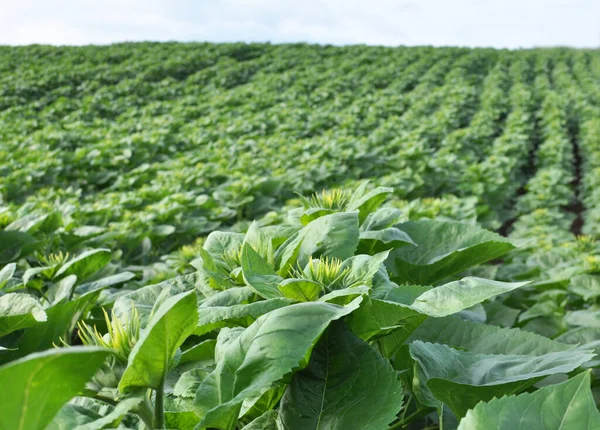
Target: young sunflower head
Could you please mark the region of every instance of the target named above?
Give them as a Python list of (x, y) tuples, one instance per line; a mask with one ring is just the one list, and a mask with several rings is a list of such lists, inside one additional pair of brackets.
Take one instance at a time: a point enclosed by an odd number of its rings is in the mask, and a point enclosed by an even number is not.
[(123, 321), (111, 311), (111, 318), (107, 312), (103, 309), (105, 319), (108, 332), (103, 335), (98, 332), (96, 326), (92, 327), (83, 322), (78, 322), (79, 336), (84, 345), (101, 346), (112, 350), (119, 361), (126, 363), (129, 355), (132, 349), (139, 338), (140, 332), (140, 319), (136, 308), (132, 307), (131, 318), (127, 321)]
[(314, 208), (322, 208), (336, 210), (342, 210), (346, 208), (350, 200), (350, 192), (340, 189), (332, 189), (330, 190), (324, 190), (320, 193), (316, 193), (307, 199), (303, 199), (305, 209)]
[(48, 266), (57, 265), (62, 265), (67, 262), (69, 258), (69, 252), (64, 253), (61, 251), (57, 253), (52, 253), (48, 255), (40, 255), (39, 260), (44, 264)]
[(590, 236), (582, 235), (581, 236), (577, 236), (576, 240), (576, 244), (577, 250), (581, 252), (594, 253), (597, 248), (597, 244), (596, 239)]
[(234, 269), (241, 266), (242, 253), (243, 245), (238, 246), (227, 251), (223, 255), (223, 259), (226, 264), (230, 270)]
[(295, 269), (291, 275), (297, 278), (302, 278), (317, 282), (324, 286), (329, 291), (333, 289), (336, 285), (342, 281), (348, 272), (348, 268), (342, 268), (342, 261), (336, 258), (322, 257), (318, 259), (311, 258), (303, 271)]

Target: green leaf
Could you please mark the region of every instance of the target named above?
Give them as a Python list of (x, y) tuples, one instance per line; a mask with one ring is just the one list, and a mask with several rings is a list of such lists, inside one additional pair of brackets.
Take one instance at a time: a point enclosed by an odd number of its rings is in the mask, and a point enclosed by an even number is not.
[(596, 349), (597, 352), (600, 352), (600, 328), (594, 327), (577, 327), (562, 334), (555, 339), (555, 341), (578, 346), (578, 349)]
[(36, 241), (32, 236), (27, 233), (18, 231), (10, 231), (4, 230), (0, 232), (0, 264), (6, 264), (17, 260), (21, 257), (23, 257), (32, 252), (42, 244)]
[(186, 430), (194, 430), (199, 421), (198, 417), (196, 415), (193, 411), (165, 411), (165, 428), (169, 429)]
[(519, 314), (522, 311), (507, 306), (503, 304), (498, 301), (491, 301), (484, 304), (485, 311), (487, 316), (486, 323), (490, 325), (495, 325), (505, 327), (512, 327), (515, 323)]
[(306, 225), (318, 218), (327, 215), (332, 214), (337, 212), (333, 209), (321, 208), (309, 208), (303, 212), (300, 218), (300, 222), (304, 225)]
[(350, 313), (359, 305), (361, 298), (357, 298), (354, 302), (345, 307), (322, 302), (309, 302), (297, 304), (278, 309), (262, 316), (249, 327), (245, 329), (222, 329), (219, 335), (216, 353), (217, 367), (202, 383), (194, 400), (195, 412), (202, 417), (200, 428), (213, 427), (230, 430), (235, 426), (240, 409), (245, 399), (256, 397), (266, 391), (276, 382), (291, 372), (305, 367), (312, 348), (329, 323)]
[(392, 251), (387, 262), (391, 277), (395, 282), (425, 285), (431, 284), (472, 267), (504, 255), (516, 247), (509, 240), (499, 235), (473, 225), (451, 221), (420, 220), (401, 224), (396, 227), (408, 234), (417, 245), (399, 248)]
[(13, 276), (16, 268), (16, 264), (15, 263), (11, 263), (7, 265), (1, 270), (0, 271), (0, 290), (4, 287)]
[(126, 282), (132, 279), (136, 276), (133, 272), (125, 271), (93, 281), (88, 283), (82, 284), (76, 287), (75, 292), (78, 294), (84, 294), (93, 291), (99, 290)]
[(493, 326), (467, 321), (457, 316), (450, 316), (443, 318), (429, 318), (414, 331), (406, 342), (410, 343), (417, 340), (432, 343), (444, 344), (456, 349), (465, 350), (477, 353), (511, 355), (525, 355), (538, 356), (553, 352), (574, 350), (574, 347), (533, 333), (516, 328), (512, 329)]
[(358, 428), (366, 430), (386, 429), (388, 424), (394, 420), (402, 405), (402, 386), (388, 360), (383, 357), (369, 344), (355, 337), (342, 322), (335, 322), (323, 335), (313, 352), (307, 368), (295, 374), (281, 401), (280, 413), (284, 428), (291, 430), (336, 428), (343, 429)]
[(415, 393), (421, 402), (429, 406), (439, 406), (439, 401), (450, 407), (457, 417), (462, 418), (468, 409), (473, 408), (480, 400), (486, 401), (498, 396), (520, 392), (531, 386), (548, 375), (571, 372), (592, 358), (593, 354), (586, 351), (559, 351), (537, 356), (519, 355), (482, 354), (457, 350), (445, 345), (416, 341), (410, 344), (410, 354), (417, 364), (414, 386)]
[(9, 293), (0, 297), (0, 337), (14, 331), (34, 325), (39, 322), (43, 322), (47, 320), (47, 315), (36, 299), (29, 295), (18, 293)]
[(571, 277), (571, 279), (568, 288), (568, 290), (582, 297), (586, 301), (600, 296), (600, 276), (596, 275), (586, 274)]
[(119, 390), (124, 393), (134, 387), (158, 389), (162, 386), (172, 360), (177, 350), (182, 343), (194, 330), (198, 321), (197, 305), (195, 292), (191, 291), (172, 296), (163, 303), (152, 317), (130, 354), (127, 367), (119, 383)]
[[(74, 404), (66, 404), (56, 416), (51, 424), (46, 430), (102, 430), (110, 426), (117, 420), (137, 407), (143, 401), (143, 397), (133, 397), (124, 399), (118, 402), (116, 406), (103, 406), (102, 414), (97, 414), (92, 410), (86, 409)], [(91, 398), (86, 400), (93, 402)]]
[(52, 277), (54, 272), (57, 264), (49, 266), (35, 267), (27, 269), (24, 273), (22, 279), (24, 285), (27, 286), (30, 280), (31, 279), (40, 274), (42, 274), (48, 278)]
[(596, 328), (600, 328), (600, 310), (595, 310), (586, 309), (573, 311), (568, 312), (564, 319), (566, 323), (572, 326), (579, 326)]
[[(393, 333), (393, 338), (398, 342), (397, 346), (401, 346), (408, 337), (427, 317), (427, 316), (418, 312), (403, 304), (368, 298), (366, 298), (358, 309), (346, 318), (346, 322), (356, 336), (366, 341), (378, 338)], [(388, 351), (386, 355), (392, 352)]]
[(585, 372), (559, 384), (547, 386), (532, 393), (526, 393), (516, 396), (510, 396), (492, 400), (486, 403), (481, 402), (468, 412), (459, 425), (458, 430), (502, 429), (521, 430), (544, 430), (549, 429), (572, 430), (594, 430), (600, 428), (600, 413), (596, 407), (590, 388), (590, 372)]
[(395, 286), (388, 288), (386, 292), (380, 296), (386, 300), (380, 300), (372, 298), (365, 300), (358, 310), (347, 318), (348, 325), (359, 338), (366, 340), (382, 337), (381, 344), (382, 350), (387, 357), (391, 357), (402, 345), (411, 334), (415, 330), (429, 317), (441, 317), (457, 313), (499, 293), (510, 291), (527, 283), (505, 283), (477, 278), (465, 278), (434, 288), (415, 286)]
[(101, 269), (110, 262), (112, 254), (109, 249), (94, 249), (83, 253), (65, 263), (56, 273), (54, 276), (57, 278), (72, 275), (76, 275), (80, 280), (84, 280)]
[(195, 290), (195, 286), (196, 274), (189, 274), (161, 282), (161, 283), (146, 286), (119, 297), (115, 302), (113, 308), (114, 314), (123, 321), (129, 321), (133, 307), (137, 310), (140, 320), (142, 328), (146, 326), (153, 310), (157, 302), (161, 296), (165, 298), (179, 294), (186, 291)]
[(402, 212), (396, 208), (384, 207), (373, 213), (370, 213), (360, 227), (360, 238), (358, 250), (361, 253), (365, 253), (369, 254), (408, 245), (416, 245), (408, 234), (392, 226), (398, 223), (403, 217)]
[(361, 231), (359, 237), (360, 241), (359, 246), (359, 252), (371, 253), (398, 248), (409, 245), (416, 245), (408, 234), (394, 227), (390, 227), (382, 230), (377, 230)]
[(83, 397), (76, 397), (63, 406), (51, 423), (45, 430), (70, 430), (75, 429), (79, 426), (92, 422), (102, 418), (102, 413), (109, 409), (110, 406), (95, 400)]
[(358, 216), (357, 212), (340, 212), (321, 217), (311, 222), (287, 240), (276, 252), (276, 265), (279, 269), (277, 273), (281, 276), (287, 275), (289, 268), (296, 264), (300, 267), (304, 267), (311, 257), (328, 256), (344, 260), (353, 256), (358, 244), (359, 237)]
[(216, 339), (209, 339), (199, 343), (188, 349), (182, 352), (181, 358), (179, 364), (182, 365), (186, 363), (193, 362), (214, 361), (214, 356), (216, 343)]
[(182, 373), (182, 374), (173, 388), (173, 395), (188, 398), (194, 398), (199, 387), (203, 380), (210, 374), (211, 370), (204, 368), (196, 368)]
[(313, 301), (317, 300), (323, 291), (323, 287), (318, 283), (310, 280), (302, 279), (285, 279), (278, 287), (279, 291), (287, 298), (301, 302)]
[(266, 412), (275, 408), (279, 403), (287, 387), (287, 381), (283, 380), (276, 383), (269, 389), (257, 397), (245, 399), (242, 406), (239, 416), (242, 421), (246, 422), (255, 419), (262, 415)]
[(365, 286), (356, 286), (333, 291), (329, 293), (325, 294), (318, 299), (319, 301), (328, 302), (343, 306), (349, 303), (353, 300), (358, 296), (367, 295), (371, 289)]
[(49, 233), (57, 229), (62, 223), (62, 215), (58, 212), (54, 212), (46, 213), (41, 215), (38, 213), (32, 213), (24, 216), (14, 221), (4, 228), (7, 231), (16, 231), (32, 233), (32, 234), (38, 231)]
[(454, 314), (492, 297), (509, 292), (528, 284), (530, 282), (510, 283), (502, 282), (472, 277), (468, 277), (457, 281), (451, 282), (425, 292), (416, 298), (411, 308), (425, 314), (435, 317), (442, 317)]
[(292, 301), (283, 297), (248, 303), (250, 296), (247, 295), (248, 291), (253, 296), (254, 292), (248, 288), (234, 288), (222, 292), (212, 297), (200, 305), (198, 309), (199, 320), (198, 321), (198, 327), (194, 330), (194, 334), (201, 335), (221, 327), (238, 325), (246, 327), (252, 323), (258, 317), (271, 311), (292, 304)]
[(259, 417), (255, 419), (251, 422), (242, 428), (242, 430), (280, 430), (278, 423), (278, 412), (275, 410), (269, 410)]
[(19, 430), (43, 430), (52, 420), (55, 415), (66, 402), (78, 394), (110, 354), (109, 350), (93, 347), (77, 347), (56, 349), (34, 354), (0, 367), (0, 385), (3, 389), (3, 399), (0, 403), (0, 428)]
[(388, 251), (384, 251), (373, 255), (356, 255), (345, 260), (341, 266), (341, 270), (348, 270), (348, 273), (344, 276), (342, 286), (344, 288), (363, 286), (371, 287), (373, 283), (373, 279), (380, 269), (386, 270), (383, 265), (388, 255)]
[(212, 257), (216, 263), (223, 267), (227, 266), (223, 258), (223, 255), (229, 252), (237, 249), (243, 245), (244, 235), (239, 233), (218, 231), (212, 231), (207, 237), (203, 247)]
[(275, 298), (282, 297), (282, 293), (278, 290), (278, 286), (282, 279), (254, 249), (247, 243), (243, 245), (241, 262), (242, 266), (242, 271), (244, 282), (263, 298)]
[(362, 224), (369, 214), (373, 213), (386, 199), (388, 195), (393, 192), (393, 189), (388, 187), (378, 187), (370, 191), (366, 192), (366, 189), (368, 182), (365, 182), (359, 186), (352, 195), (346, 209), (347, 212), (358, 210), (359, 212), (359, 223)]
[(374, 212), (370, 213), (361, 225), (361, 232), (382, 230), (391, 227), (396, 224), (400, 223), (404, 216), (401, 210), (391, 207), (383, 207)]
[(76, 275), (70, 275), (63, 278), (55, 284), (49, 289), (48, 294), (52, 299), (52, 306), (69, 300), (73, 293), (78, 279)]
[(24, 356), (31, 353), (40, 351), (51, 348), (55, 345), (61, 344), (61, 340), (69, 341), (76, 323), (91, 304), (98, 298), (99, 291), (89, 293), (78, 298), (67, 302), (52, 306), (45, 310), (47, 318), (45, 322), (39, 322), (25, 329), (23, 334), (18, 343), (18, 349), (0, 356), (0, 362), (4, 363)]

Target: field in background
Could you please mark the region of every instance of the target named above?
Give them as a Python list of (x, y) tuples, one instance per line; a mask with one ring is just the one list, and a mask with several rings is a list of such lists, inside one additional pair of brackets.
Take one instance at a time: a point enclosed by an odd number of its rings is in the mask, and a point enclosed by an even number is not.
[[(203, 246), (209, 233), (218, 230), (245, 234), (254, 219), (260, 227), (297, 225), (295, 207), (348, 211), (351, 192), (368, 181), (367, 189), (390, 187), (386, 207), (396, 208), (394, 224), (427, 219), (452, 220), (493, 230), (520, 247), (486, 264), (432, 279), (431, 285), (469, 274), (506, 282), (535, 281), (527, 287), (468, 309), (472, 320), (502, 327), (514, 327), (572, 344), (586, 344), (597, 351), (600, 326), (600, 246), (596, 241), (600, 235), (600, 51), (561, 48), (512, 51), (507, 50), (421, 47), (407, 48), (313, 46), (309, 45), (136, 43), (97, 47), (0, 47), (0, 268), (12, 262), (17, 264), (5, 280), (0, 271), (0, 287), (35, 290), (50, 303), (100, 288), (92, 282), (112, 276), (88, 320), (102, 324), (101, 306), (111, 306), (122, 295), (147, 285), (195, 272), (198, 259), (206, 261)], [(111, 249), (87, 270), (61, 269), (86, 249)], [(448, 232), (430, 252), (441, 255), (472, 246)], [(84, 273), (76, 287), (60, 284), (61, 275)], [(301, 198), (325, 189), (335, 191), (310, 202)], [(239, 255), (228, 255), (235, 263), (240, 266)]]

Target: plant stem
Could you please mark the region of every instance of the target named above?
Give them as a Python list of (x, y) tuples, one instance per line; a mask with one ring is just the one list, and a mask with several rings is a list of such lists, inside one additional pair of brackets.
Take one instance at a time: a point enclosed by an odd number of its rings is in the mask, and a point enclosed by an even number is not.
[(389, 426), (388, 430), (396, 430), (405, 428), (415, 420), (432, 412), (435, 411), (435, 408), (428, 407), (419, 409), (404, 419), (394, 424)]
[(409, 405), (412, 400), (412, 393), (404, 406), (404, 409), (400, 418), (400, 422), (404, 422), (405, 420), (406, 413), (408, 410)]
[(163, 375), (160, 385), (156, 391), (154, 411), (154, 427), (157, 429), (164, 429), (164, 390), (165, 378)]

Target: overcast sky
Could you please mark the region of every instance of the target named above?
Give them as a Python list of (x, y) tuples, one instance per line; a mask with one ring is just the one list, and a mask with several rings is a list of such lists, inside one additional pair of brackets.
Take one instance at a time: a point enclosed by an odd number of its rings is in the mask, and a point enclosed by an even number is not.
[(398, 0), (103, 0), (0, 0), (0, 44), (105, 44), (114, 42), (147, 40), (210, 41), (220, 42), (233, 41), (309, 42), (313, 43), (399, 45), (445, 45), (519, 47), (562, 45), (582, 47), (600, 47), (600, 0), (418, 0), (412, 1)]

